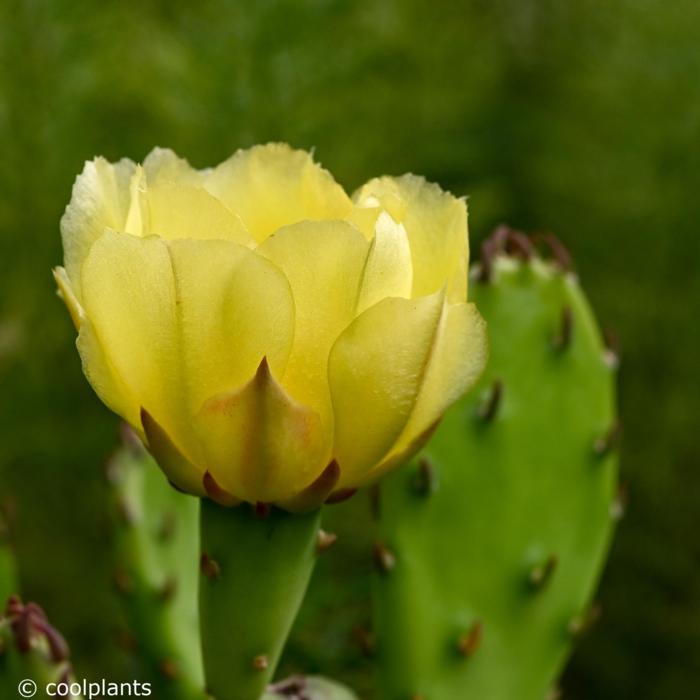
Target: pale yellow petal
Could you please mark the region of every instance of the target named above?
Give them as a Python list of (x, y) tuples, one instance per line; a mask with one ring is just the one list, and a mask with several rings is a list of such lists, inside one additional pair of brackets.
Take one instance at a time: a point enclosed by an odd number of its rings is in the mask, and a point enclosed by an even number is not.
[(75, 296), (80, 302), (82, 296), (81, 267), (93, 242), (103, 233), (106, 228), (123, 229), (130, 204), (130, 184), (136, 165), (126, 158), (113, 165), (103, 158), (97, 158), (86, 163), (82, 172), (77, 178), (73, 187), (71, 200), (66, 209), (60, 225), (63, 242), (65, 270), (72, 283)]
[(401, 224), (397, 224), (388, 214), (382, 212), (376, 221), (375, 230), (366, 262), (360, 287), (357, 306), (358, 314), (388, 296), (410, 298), (412, 286), (412, 267), (410, 247), (405, 229)]
[(366, 310), (345, 330), (334, 345), (329, 359), (329, 378), (335, 418), (335, 441), (333, 454), (341, 467), (341, 486), (353, 486), (362, 481), (368, 471), (382, 460), (403, 432), (413, 410), (434, 350), (443, 312), (444, 291), (430, 296), (411, 300), (395, 298), (387, 298)]
[(84, 373), (95, 392), (110, 409), (121, 416), (139, 431), (140, 425), (138, 413), (139, 407), (131, 395), (129, 390), (115, 373), (106, 356), (82, 307), (74, 295), (71, 284), (63, 267), (56, 267), (53, 272), (59, 291), (59, 295), (67, 306), (75, 327), (78, 332), (76, 343), (81, 359)]
[[(434, 426), (448, 408), (455, 402), (477, 381), (485, 366), (488, 356), (488, 343), (485, 323), (473, 304), (446, 304), (429, 362), (426, 368), (420, 390), (409, 419), (400, 437), (385, 460), (391, 460), (402, 453), (408, 458), (414, 446), (421, 447), (419, 437)], [(381, 466), (372, 476), (383, 470)]]
[(167, 239), (216, 239), (229, 240), (254, 248), (255, 242), (244, 226), (240, 218), (204, 189), (195, 186), (161, 181), (147, 187), (142, 194), (142, 204), (144, 227), (148, 234), (154, 234)]
[(340, 185), (336, 183), (330, 173), (314, 162), (310, 154), (304, 151), (292, 149), (285, 144), (274, 143), (240, 151), (206, 175), (204, 186), (230, 209), (241, 217), (246, 227), (257, 241), (262, 241), (280, 227), (306, 220), (342, 219), (352, 211), (352, 203)]
[(371, 180), (356, 193), (354, 198), (359, 207), (384, 209), (398, 222), (405, 226), (410, 243), (413, 265), (413, 285), (412, 296), (417, 297), (434, 293), (448, 283), (448, 300), (455, 302), (466, 302), (468, 255), (467, 212), (465, 200), (456, 198), (420, 177), (412, 175), (405, 175), (398, 178), (384, 177)]
[(329, 441), (317, 413), (297, 402), (279, 385), (272, 375), (267, 362), (263, 361), (252, 379), (239, 389), (212, 397), (204, 405), (195, 419), (197, 429), (202, 438), (208, 467), (215, 480), (224, 490), (238, 498), (251, 502), (269, 503), (288, 499), (312, 482), (323, 470), (327, 461)]
[(359, 481), (357, 486), (362, 486), (374, 482), (387, 472), (399, 467), (406, 463), (409, 459), (418, 453), (428, 442), (439, 425), (440, 420), (438, 419), (424, 430), (403, 446), (401, 450), (394, 450), (384, 457), (381, 463), (375, 467), (369, 472)]
[(79, 329), (84, 317), (84, 312), (74, 292), (70, 281), (64, 268), (59, 266), (53, 269), (53, 276), (58, 288), (58, 295), (64, 302), (69, 311), (72, 321), (77, 331)]
[(229, 241), (200, 241), (178, 240), (168, 244), (175, 276), (177, 295), (177, 318), (183, 370), (186, 378), (188, 410), (193, 414), (199, 410), (203, 402), (213, 395), (238, 388), (253, 375), (263, 357), (267, 358), (274, 372), (283, 373), (291, 350), (294, 333), (295, 309), (289, 282), (276, 266), (255, 252)]
[[(177, 297), (170, 254), (166, 243), (158, 238), (143, 238), (107, 231), (93, 245), (83, 267), (84, 310), (92, 325), (97, 341), (114, 373), (143, 407), (161, 426), (191, 461), (195, 461), (196, 443), (187, 414), (186, 393), (182, 353), (176, 307)], [(90, 359), (86, 358), (89, 371), (91, 364)]]
[(344, 218), (350, 223), (360, 230), (367, 240), (371, 241), (375, 233), (375, 226), (380, 215), (384, 211), (378, 206), (360, 206), (354, 205), (352, 211)]
[(251, 376), (263, 356), (268, 355), (273, 366), (283, 370), (291, 344), (294, 319), (293, 304), (288, 283), (282, 273), (259, 255), (231, 241), (164, 241), (156, 237), (142, 238), (108, 232), (94, 244), (84, 268), (86, 311), (115, 372), (142, 406), (158, 423), (190, 462), (201, 465), (201, 449), (190, 419), (208, 396), (237, 387)]
[(129, 206), (124, 226), (117, 230), (136, 236), (141, 236), (148, 235), (146, 213), (144, 205), (144, 200), (146, 189), (146, 178), (144, 170), (141, 165), (137, 165), (132, 175), (130, 185), (130, 199)]
[(128, 389), (118, 376), (109, 362), (89, 320), (75, 296), (64, 268), (59, 267), (54, 269), (54, 277), (59, 289), (59, 294), (66, 304), (78, 334), (76, 343), (81, 359), (84, 373), (95, 392), (110, 409), (121, 416), (139, 431), (140, 425), (138, 413), (139, 407)]
[(327, 369), (328, 355), (333, 344), (342, 331), (354, 319), (359, 285), (370, 245), (357, 230), (348, 223), (337, 221), (307, 222), (283, 228), (258, 247), (258, 252), (276, 264), (288, 278), (292, 291), (296, 312), (294, 340), (286, 371), (281, 377), (282, 383), (298, 401), (311, 407), (319, 413), (327, 429), (332, 429), (332, 416), (328, 388)]
[(162, 181), (197, 186), (201, 185), (203, 173), (193, 168), (186, 159), (180, 157), (171, 149), (156, 147), (148, 155), (143, 162), (143, 166), (148, 184), (153, 185)]
[(84, 375), (97, 395), (107, 407), (122, 418), (140, 433), (141, 427), (139, 412), (140, 408), (139, 404), (129, 388), (116, 371), (102, 345), (89, 319), (85, 318), (81, 324), (76, 344), (81, 359)]
[(190, 462), (177, 447), (167, 433), (144, 408), (140, 410), (140, 418), (143, 435), (149, 450), (173, 486), (187, 493), (200, 496), (206, 495), (201, 469)]

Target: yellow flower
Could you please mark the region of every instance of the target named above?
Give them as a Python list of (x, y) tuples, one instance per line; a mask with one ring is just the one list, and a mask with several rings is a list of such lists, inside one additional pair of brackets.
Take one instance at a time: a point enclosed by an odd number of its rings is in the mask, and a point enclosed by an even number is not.
[(155, 149), (140, 166), (126, 159), (113, 164), (99, 157), (84, 166), (61, 223), (65, 261), (53, 274), (78, 331), (77, 345), (85, 374), (104, 403), (136, 428), (175, 487), (231, 505), (241, 501), (276, 504), (293, 511), (310, 509), (370, 481), (420, 448), (446, 409), (476, 380), (486, 360), (485, 327), (473, 305), (466, 303), (468, 253), (466, 203), (413, 175), (368, 181), (352, 198), (308, 154), (279, 143), (240, 151), (214, 169), (196, 170), (169, 150)]

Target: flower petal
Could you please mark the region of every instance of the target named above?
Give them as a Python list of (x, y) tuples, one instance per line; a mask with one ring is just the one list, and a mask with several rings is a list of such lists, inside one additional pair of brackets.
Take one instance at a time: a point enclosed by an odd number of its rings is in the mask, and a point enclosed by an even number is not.
[(390, 296), (410, 298), (411, 294), (413, 273), (410, 248), (406, 232), (403, 226), (397, 223), (383, 211), (378, 218), (375, 227), (375, 232), (366, 261), (359, 292), (356, 313), (360, 313), (384, 298)]
[(71, 200), (67, 207), (60, 224), (63, 243), (65, 268), (68, 276), (72, 283), (75, 296), (80, 302), (82, 295), (81, 268), (91, 246), (98, 237), (108, 228), (122, 230), (125, 224), (130, 202), (130, 183), (136, 167), (132, 161), (124, 159), (115, 164), (110, 163), (102, 157), (86, 162), (82, 172), (77, 178), (73, 187)]
[(193, 416), (210, 396), (239, 387), (253, 375), (262, 358), (266, 357), (275, 372), (284, 373), (292, 346), (295, 317), (294, 301), (288, 280), (277, 267), (255, 252), (229, 241), (199, 241), (181, 240), (168, 243), (177, 291), (179, 336), (184, 371), (188, 382), (188, 407)]
[[(255, 253), (230, 241), (164, 241), (156, 237), (140, 238), (108, 231), (94, 245), (84, 265), (85, 310), (110, 366), (121, 381), (191, 463), (201, 464), (201, 449), (190, 419), (207, 397), (240, 385), (253, 373), (262, 356), (268, 355), (273, 366), (283, 370), (292, 340), (294, 311), (289, 285), (280, 271)], [(101, 395), (111, 406), (115, 400)]]
[(342, 188), (335, 181), (330, 173), (314, 162), (310, 154), (304, 151), (292, 149), (285, 144), (274, 143), (236, 152), (233, 156), (206, 175), (204, 187), (239, 216), (257, 241), (262, 241), (280, 227), (305, 220), (342, 219), (352, 211), (352, 203)]
[(443, 312), (444, 291), (430, 296), (411, 300), (395, 298), (387, 298), (366, 310), (339, 337), (332, 349), (329, 361), (329, 380), (335, 418), (335, 432), (333, 456), (337, 459), (341, 469), (340, 486), (355, 486), (362, 482), (367, 472), (382, 460), (402, 434), (414, 408), (435, 344)]
[(156, 147), (148, 154), (143, 163), (143, 168), (149, 185), (153, 185), (159, 182), (168, 182), (198, 186), (201, 186), (204, 174), (192, 167), (186, 159), (179, 157), (173, 150)]
[(141, 194), (141, 202), (144, 224), (144, 235), (155, 234), (167, 239), (217, 239), (230, 240), (252, 248), (256, 245), (240, 218), (204, 189), (195, 186), (161, 181), (147, 187)]
[[(488, 356), (486, 325), (473, 304), (446, 304), (429, 363), (425, 370), (422, 384), (409, 419), (400, 437), (385, 459), (387, 464), (403, 454), (405, 459), (411, 456), (421, 445), (420, 436), (431, 430), (437, 423), (448, 407), (460, 398), (477, 380), (485, 367)], [(382, 465), (371, 474), (372, 479), (383, 472), (387, 465)]]
[(267, 360), (263, 360), (253, 378), (240, 389), (215, 396), (207, 400), (195, 418), (196, 428), (201, 437), (209, 470), (218, 484), (228, 492), (241, 499), (251, 502), (270, 503), (287, 499), (302, 490), (316, 479), (326, 466), (329, 443), (317, 413), (292, 399), (272, 376)]
[(58, 288), (58, 295), (64, 302), (68, 309), (75, 328), (79, 330), (84, 317), (84, 312), (74, 293), (71, 283), (66, 272), (65, 268), (59, 266), (53, 269), (53, 276)]
[(107, 407), (126, 421), (141, 434), (141, 425), (139, 415), (139, 406), (130, 389), (122, 380), (109, 359), (89, 319), (84, 318), (81, 323), (76, 344), (81, 360), (84, 374), (94, 391)]
[(340, 468), (336, 460), (332, 460), (319, 475), (315, 480), (302, 490), (295, 494), (291, 499), (287, 499), (278, 503), (279, 506), (293, 513), (304, 513), (311, 512), (321, 507), (327, 500), (331, 496), (340, 477)]
[(144, 408), (140, 410), (140, 420), (149, 450), (173, 486), (181, 490), (194, 495), (202, 496), (206, 495), (200, 468), (196, 467), (180, 452), (166, 432)]
[(283, 228), (260, 245), (257, 251), (277, 265), (285, 274), (291, 286), (296, 312), (294, 342), (282, 383), (296, 399), (319, 412), (327, 430), (332, 430), (332, 415), (327, 374), (328, 355), (335, 340), (354, 318), (359, 286), (369, 250), (369, 244), (354, 226), (340, 221), (306, 222)]
[[(93, 245), (83, 265), (84, 308), (107, 363), (137, 401), (164, 429), (193, 462), (194, 442), (186, 413), (184, 377), (176, 310), (176, 294), (171, 262), (166, 243), (157, 238), (142, 238), (107, 230)], [(98, 359), (83, 355), (88, 367), (99, 365)], [(100, 396), (111, 406), (112, 396)], [(122, 415), (131, 422), (132, 416)]]
[(111, 410), (120, 415), (138, 430), (138, 406), (128, 389), (114, 372), (108, 361), (91, 325), (82, 307), (74, 295), (71, 283), (63, 267), (58, 267), (53, 270), (54, 278), (58, 287), (58, 293), (66, 305), (78, 334), (76, 343), (82, 362), (84, 374), (96, 393)]
[(354, 196), (357, 206), (367, 208), (380, 207), (405, 226), (410, 243), (413, 265), (413, 298), (434, 293), (448, 283), (448, 299), (453, 302), (466, 302), (468, 253), (467, 211), (465, 201), (454, 197), (437, 186), (415, 175), (405, 175), (398, 178), (385, 177), (374, 179), (365, 184)]

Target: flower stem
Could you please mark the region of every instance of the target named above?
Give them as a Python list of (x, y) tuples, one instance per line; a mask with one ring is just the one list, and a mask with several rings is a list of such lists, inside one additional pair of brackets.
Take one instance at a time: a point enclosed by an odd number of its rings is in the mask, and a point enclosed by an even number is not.
[(225, 508), (203, 498), (201, 510), (201, 575), (199, 592), (202, 647), (207, 692), (217, 700), (258, 700), (272, 677), (293, 622), (303, 599), (316, 559), (316, 544), (320, 521), (320, 511), (304, 515), (294, 515), (274, 509), (262, 519), (247, 507)]

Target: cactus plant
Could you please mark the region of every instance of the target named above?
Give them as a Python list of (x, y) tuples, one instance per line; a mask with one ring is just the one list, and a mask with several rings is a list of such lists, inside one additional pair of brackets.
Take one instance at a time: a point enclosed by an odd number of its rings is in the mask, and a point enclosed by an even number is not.
[(536, 254), (529, 240), (518, 233), (502, 229), (486, 242), (481, 266), (474, 273), (473, 296), (489, 326), (491, 360), (477, 388), (450, 411), (422, 455), (382, 484), (375, 557), (379, 571), (375, 577), (374, 598), (380, 696), (384, 700), (478, 698), (493, 700), (544, 700), (588, 615), (590, 600), (608, 549), (615, 515), (617, 458), (611, 444), (615, 433), (614, 374), (590, 309), (574, 275), (566, 270), (566, 253), (556, 241), (550, 241), (558, 259), (547, 263)]
[(254, 512), (246, 506), (226, 508), (204, 499), (201, 506), (201, 560), (200, 607), (202, 648), (208, 692), (218, 700), (256, 700), (264, 691), (273, 674), (294, 619), (305, 593), (316, 560), (320, 517), (320, 510), (302, 515), (293, 515), (277, 509)]
[(125, 429), (125, 445), (117, 451), (108, 463), (107, 473), (111, 494), (114, 529), (114, 583), (122, 597), (131, 635), (136, 642), (140, 659), (150, 666), (151, 676), (159, 682), (153, 689), (159, 698), (187, 699), (203, 697), (203, 680), (199, 642), (197, 598), (198, 560), (199, 555), (198, 522), (199, 499), (179, 493), (171, 486), (133, 433)]
[[(364, 515), (366, 500), (342, 507), (336, 519), (323, 516), (350, 546), (343, 551), (368, 550), (368, 533), (374, 531), (373, 633), (358, 632), (363, 653), (373, 653), (377, 672), (376, 697), (386, 700), (452, 700), (456, 698), (544, 700), (579, 634), (592, 618), (590, 602), (620, 509), (616, 501), (617, 468), (613, 357), (604, 347), (594, 319), (561, 244), (548, 238), (555, 259), (544, 261), (526, 236), (503, 228), (485, 243), (481, 264), (473, 272), (473, 297), (490, 325), (491, 361), (475, 392), (450, 409), (427, 448), (407, 466), (385, 479), (370, 495), (374, 527)], [(211, 501), (182, 495), (170, 485), (132, 433), (126, 433), (127, 443), (110, 462), (108, 472), (115, 524), (115, 582), (122, 594), (140, 654), (158, 671), (162, 682), (154, 688), (157, 697), (188, 700), (210, 697), (219, 700), (354, 700), (355, 696), (344, 687), (321, 677), (296, 677), (270, 684), (319, 553), (336, 538), (320, 529), (320, 500), (294, 515), (266, 504), (232, 506), (235, 499), (224, 498), (207, 471), (202, 484)], [(28, 662), (8, 652), (13, 640), (21, 653), (40, 648), (39, 664), (27, 677), (52, 678), (69, 673), (61, 640), (38, 607), (11, 600), (4, 629), (3, 683), (12, 683)], [(333, 599), (312, 600), (301, 622), (324, 630), (331, 606), (369, 596), (366, 569), (351, 565), (339, 591), (334, 577)], [(310, 662), (297, 666), (328, 669), (308, 635), (295, 646)], [(339, 567), (322, 568), (322, 578)], [(339, 468), (334, 461), (328, 467), (332, 476)], [(338, 626), (348, 631), (349, 617)], [(330, 644), (324, 660), (337, 649)]]
[(0, 697), (6, 698), (17, 697), (30, 697), (45, 698), (51, 695), (79, 700), (80, 696), (71, 694), (60, 695), (60, 689), (49, 684), (71, 683), (73, 681), (69, 648), (61, 634), (50, 624), (43, 610), (35, 603), (24, 604), (17, 596), (12, 596), (8, 599), (4, 613), (0, 620)]

